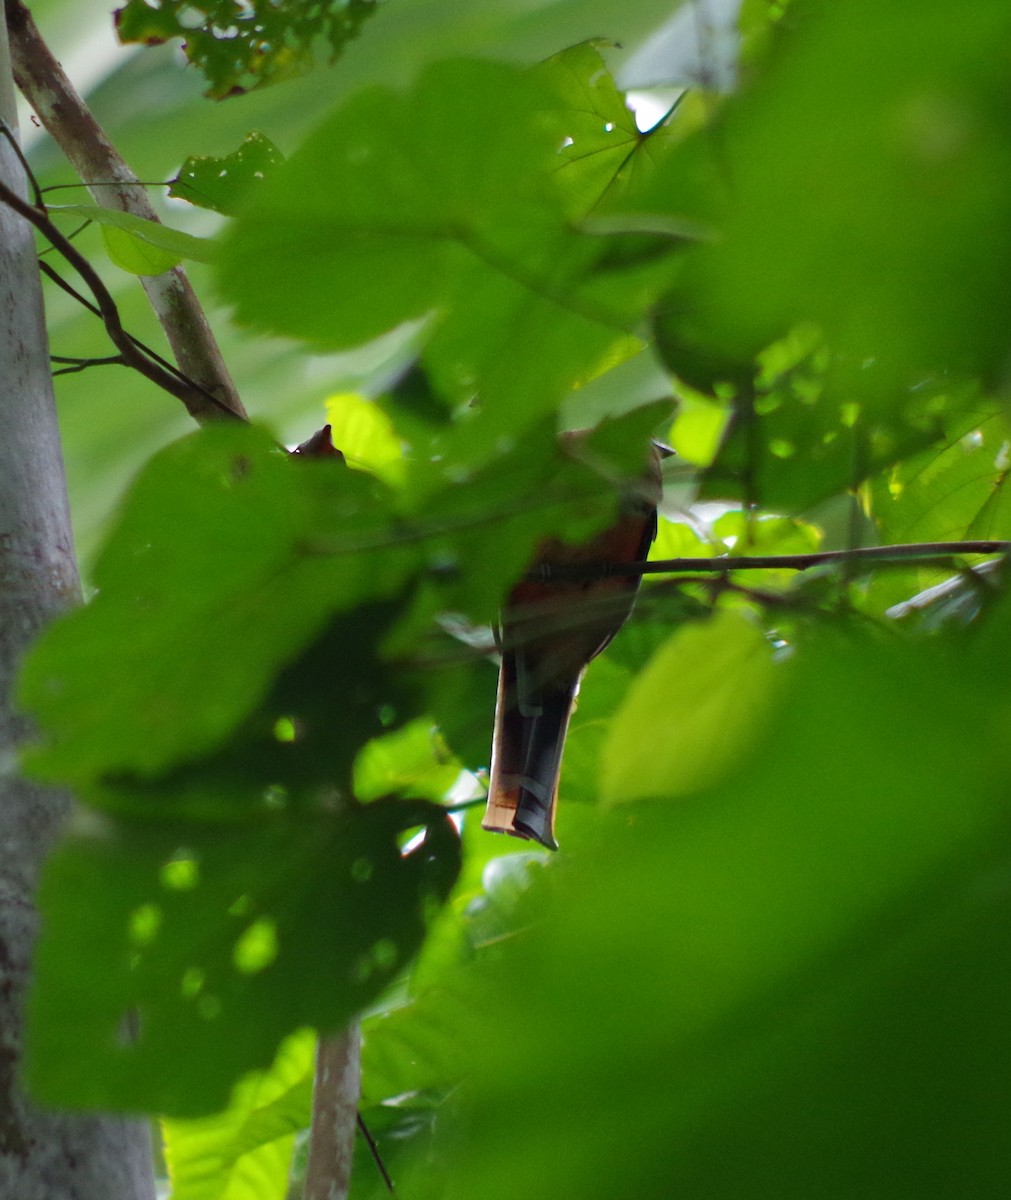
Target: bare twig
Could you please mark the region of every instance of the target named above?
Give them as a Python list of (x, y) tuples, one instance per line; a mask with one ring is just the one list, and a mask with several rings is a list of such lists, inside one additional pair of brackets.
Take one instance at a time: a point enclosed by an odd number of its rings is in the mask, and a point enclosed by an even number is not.
[(108, 356), (99, 358), (94, 358), (50, 355), (50, 363), (62, 364), (52, 372), (54, 377), (61, 375), (79, 373), (91, 367), (113, 365), (127, 365), (121, 355)]
[[(99, 126), (48, 47), (22, 0), (7, 0), (7, 22), (17, 85), (85, 183), (92, 179), (104, 181), (92, 193), (97, 204), (152, 220), (158, 219), (147, 194)], [(228, 414), (245, 418), (245, 411), (225, 365), (205, 315), (181, 266), (163, 274), (141, 280), (182, 372), (199, 385), (184, 401), (196, 420), (207, 420)], [(109, 180), (118, 181), (118, 186), (108, 187)]]
[(191, 413), (199, 419), (212, 410), (218, 415), (244, 420), (237, 412), (229, 408), (212, 393), (195, 384), (155, 355), (151, 355), (124, 329), (114, 299), (94, 267), (56, 227), (45, 212), (34, 207), (5, 184), (0, 183), (0, 201), (35, 226), (82, 278), (94, 297), (95, 307), (105, 326), (109, 337), (120, 352), (125, 363), (183, 402)]
[[(375, 1141), (360, 1111), (357, 1115), (357, 1127), (368, 1147), (374, 1162), (379, 1172), (387, 1191), (391, 1193), (395, 1192), (395, 1188)], [(482, 798), (481, 803), (485, 803), (486, 799)]]
[(787, 569), (801, 571), (824, 565), (835, 564), (841, 565), (864, 562), (877, 565), (900, 565), (910, 563), (948, 565), (952, 559), (967, 555), (1006, 554), (1011, 550), (1011, 542), (998, 540), (966, 540), (947, 542), (914, 543), (817, 552), (805, 554), (730, 556), (711, 558), (679, 558), (622, 564), (600, 563), (575, 566), (542, 564), (535, 573), (539, 581), (566, 581), (616, 577), (685, 573), (722, 574), (744, 570)]
[[(178, 368), (141, 340), (127, 332), (127, 336), (139, 352), (160, 366), (183, 385), (204, 396), (208, 402), (221, 408), (223, 416), (242, 419), (222, 404), (214, 394), (205, 392), (185, 376)], [(90, 312), (102, 320), (103, 316), (101, 309), (74, 287), (40, 256), (38, 263), (39, 269), (57, 286)], [(118, 362), (125, 366), (134, 366), (120, 355), (106, 359), (91, 360), (97, 362)], [(110, 295), (109, 301), (115, 309), (115, 304)], [(50, 250), (56, 250), (57, 246), (51, 245)], [(47, 232), (41, 227), (40, 232)], [(67, 235), (68, 242), (71, 235)]]

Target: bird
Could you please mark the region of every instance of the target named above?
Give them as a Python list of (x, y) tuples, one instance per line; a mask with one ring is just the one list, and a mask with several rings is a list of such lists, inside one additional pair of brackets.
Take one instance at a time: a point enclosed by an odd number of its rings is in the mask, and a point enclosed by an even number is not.
[[(643, 562), (657, 533), (657, 509), (662, 493), (661, 459), (669, 449), (651, 442), (642, 476), (624, 482), (613, 523), (580, 544), (553, 537), (542, 539), (524, 576), (507, 594), (496, 634), (501, 659), (495, 712), (487, 802), (482, 828), (530, 840), (557, 851), (554, 826), (563, 748), (569, 722), (585, 667), (610, 643), (632, 611), (640, 581), (640, 575), (591, 575), (592, 567)], [(551, 578), (551, 567), (569, 569), (587, 567), (587, 578)], [(562, 434), (563, 447), (576, 452), (585, 430)]]

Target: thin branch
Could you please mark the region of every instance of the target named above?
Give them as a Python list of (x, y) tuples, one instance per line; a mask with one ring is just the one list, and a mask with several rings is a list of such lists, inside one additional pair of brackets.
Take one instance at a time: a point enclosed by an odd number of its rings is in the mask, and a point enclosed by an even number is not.
[[(104, 182), (91, 192), (97, 204), (152, 220), (158, 220), (149, 197), (101, 129), (44, 41), (23, 0), (7, 0), (7, 22), (17, 85), (83, 180), (96, 179)], [(199, 385), (184, 398), (178, 391), (173, 391), (198, 421), (229, 415), (245, 418), (246, 414), (201, 307), (183, 269), (178, 267), (161, 275), (140, 278), (172, 349), (180, 370)], [(108, 180), (118, 181), (118, 187), (108, 187)]]
[[(126, 335), (137, 349), (179, 381), (181, 385), (191, 388), (205, 396), (209, 402), (222, 407), (222, 416), (238, 416), (225, 408), (213, 394), (205, 392), (187, 377), (174, 365), (140, 339), (127, 332)], [(48, 263), (40, 255), (38, 264), (41, 271), (57, 286), (94, 315), (102, 319), (102, 311), (63, 277)], [(120, 356), (118, 360), (128, 367), (134, 365)], [(49, 249), (57, 249), (54, 245)], [(110, 300), (115, 308), (115, 302)], [(117, 361), (115, 358), (107, 361)]]
[(200, 419), (213, 409), (220, 416), (243, 419), (237, 412), (227, 406), (212, 393), (184, 378), (173, 368), (166, 368), (147, 354), (124, 328), (114, 299), (94, 267), (56, 227), (45, 212), (35, 208), (5, 184), (0, 182), (0, 201), (24, 218), (39, 230), (49, 242), (75, 269), (87, 285), (95, 300), (95, 305), (110, 338), (121, 354), (125, 362), (160, 387), (179, 399), (196, 418)]
[(121, 355), (109, 356), (101, 358), (93, 358), (50, 355), (50, 362), (58, 364), (65, 364), (52, 372), (53, 376), (79, 373), (91, 367), (113, 365), (127, 365)]
[(872, 563), (878, 565), (899, 565), (909, 563), (947, 565), (952, 559), (966, 555), (1006, 554), (1011, 550), (1011, 541), (991, 540), (968, 540), (948, 542), (914, 543), (818, 552), (804, 554), (729, 556), (714, 558), (677, 558), (625, 564), (588, 564), (577, 566), (542, 564), (532, 577), (540, 581), (565, 581), (692, 572), (707, 574), (722, 574), (744, 570), (787, 569), (801, 571), (828, 564)]
[[(377, 1145), (362, 1116), (360, 1110), (357, 1115), (357, 1122), (358, 1130), (362, 1135), (388, 1192), (395, 1193), (395, 1187), (381, 1156)], [(486, 803), (483, 797), (480, 802)]]

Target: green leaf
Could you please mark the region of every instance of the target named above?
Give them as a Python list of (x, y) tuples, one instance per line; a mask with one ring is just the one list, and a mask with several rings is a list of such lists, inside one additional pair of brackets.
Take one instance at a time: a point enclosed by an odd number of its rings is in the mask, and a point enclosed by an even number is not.
[[(1007, 702), (1007, 612), (1002, 613), (985, 648), (960, 640), (903, 646), (855, 635), (829, 636), (799, 654), (772, 724), (726, 782), (690, 800), (622, 807), (602, 826), (599, 846), (542, 873), (517, 918), (523, 930), (478, 963), (452, 1012), (467, 1079), (465, 1129), (448, 1114), (433, 1158), (447, 1197), (669, 1195), (765, 1198), (915, 1193), (950, 1198), (1001, 1192), (1011, 1137), (992, 1107), (1006, 1093), (1011, 1047), (1005, 1014), (1011, 991), (1004, 963), (1011, 947), (1007, 905), (1006, 735), (990, 719)], [(435, 1181), (420, 1165), (412, 1189)], [(628, 1139), (608, 1137), (617, 1119)]]
[(437, 730), (429, 720), (419, 719), (400, 729), (368, 742), (361, 750), (354, 767), (354, 792), (359, 799), (365, 801), (393, 795), (405, 795), (438, 801), (444, 799), (460, 778), (462, 770), (461, 764), (450, 755)]
[[(329, 1032), (340, 1028), (395, 978), (419, 947), (429, 915), (451, 889), (459, 866), (458, 838), (441, 809), (420, 801), (396, 801), (310, 813), (279, 810), (246, 821), (85, 820), (50, 860), (41, 892), (46, 931), (39, 945), (30, 1011), (29, 1084), (41, 1101), (50, 1105), (195, 1116), (222, 1108), (238, 1075), (268, 1066), (281, 1039), (306, 1025)], [(421, 829), (426, 839), (407, 854), (399, 850), (402, 837)]]
[(51, 206), (48, 210), (51, 215), (66, 215), (93, 221), (102, 226), (102, 233), (111, 257), (122, 268), (136, 274), (152, 275), (161, 273), (185, 259), (210, 263), (213, 253), (213, 244), (209, 239), (198, 237), (167, 226), (158, 221), (95, 205)]
[[(748, 355), (800, 320), (818, 321), (835, 350), (847, 355), (847, 386), (890, 410), (900, 399), (900, 389), (935, 371), (979, 372), (992, 381), (1002, 377), (1008, 351), (1008, 301), (1002, 264), (1011, 256), (1011, 127), (1004, 99), (1011, 77), (1008, 63), (992, 49), (1011, 36), (1011, 13), (1001, 5), (978, 6), (955, 24), (944, 0), (884, 5), (857, 0), (845, 5), (796, 4), (766, 72), (726, 108), (716, 133), (706, 132), (669, 161), (659, 191), (676, 211), (685, 203), (688, 215), (709, 216), (714, 206), (723, 210), (721, 239), (692, 253), (678, 292), (686, 304), (696, 304), (705, 339), (731, 356)], [(689, 189), (706, 169), (723, 178), (702, 193), (704, 214)], [(865, 379), (864, 366), (872, 359), (876, 370)]]
[(635, 679), (620, 710), (614, 715), (602, 754), (600, 787), (603, 800), (611, 805), (649, 797), (669, 797), (697, 792), (729, 773), (752, 751), (766, 729), (777, 695), (777, 673), (768, 641), (753, 622), (730, 610), (702, 622), (694, 622), (674, 632)]
[[(532, 560), (539, 541), (549, 534), (579, 544), (612, 520), (623, 488), (636, 487), (649, 453), (648, 437), (669, 411), (669, 402), (661, 401), (603, 421), (578, 442), (558, 441), (553, 420), (540, 423), (485, 465), (453, 475), (437, 464), (434, 481), (428, 472), (420, 472), (413, 501), (442, 536), (431, 540), (427, 552), (443, 571), (442, 599), (445, 610), (464, 613), (475, 622), (493, 620), (508, 589), (519, 579)], [(426, 492), (424, 483), (439, 485)]]
[[(1004, 411), (970, 391), (964, 411), (946, 420), (944, 435), (935, 445), (909, 457), (875, 479), (869, 491), (878, 535), (883, 543), (1004, 538), (1011, 536), (1011, 511), (1009, 503), (1007, 450), (1009, 431)], [(893, 570), (877, 579), (872, 597), (877, 613), (911, 599), (915, 593), (939, 584), (949, 573), (935, 564), (911, 564), (907, 569)]]
[(174, 1200), (282, 1200), (287, 1191), (296, 1133), (310, 1124), (316, 1037), (308, 1030), (286, 1039), (269, 1070), (248, 1075), (236, 1085), (227, 1109), (210, 1117), (188, 1120), (164, 1119), (161, 1124), (163, 1148)]
[(326, 411), (334, 445), (340, 449), (349, 465), (370, 471), (392, 486), (402, 484), (405, 476), (404, 447), (391, 422), (382, 409), (364, 396), (346, 392), (327, 397)]
[(225, 156), (188, 156), (168, 190), (170, 196), (184, 199), (195, 205), (228, 215), (235, 215), (245, 197), (254, 193), (275, 167), (283, 161), (284, 156), (271, 140), (258, 130), (247, 133), (238, 149)]
[[(212, 752), (264, 699), (279, 671), (320, 637), (333, 614), (399, 590), (410, 573), (415, 551), (390, 540), (383, 498), (375, 482), (332, 459), (313, 462), (287, 458), (261, 430), (223, 424), (183, 439), (155, 456), (135, 484), (93, 574), (98, 591), (91, 603), (52, 625), (34, 649), (21, 680), (22, 701), (45, 728), (45, 741), (28, 754), (32, 771), (45, 778), (88, 782), (123, 773), (150, 778)], [(389, 623), (392, 614), (375, 612), (364, 620)], [(330, 645), (320, 661), (330, 661), (340, 651)]]
[[(558, 232), (549, 193), (540, 178), (554, 146), (536, 127), (545, 95), (519, 72), (498, 65), (460, 62), (431, 67), (408, 96), (377, 88), (360, 93), (329, 118), (271, 178), (225, 242), (221, 263), (222, 282), (237, 302), (240, 318), (331, 347), (355, 345), (450, 301), (467, 278), (485, 239), (511, 260), (510, 247), (521, 235), (536, 238), (532, 250)], [(516, 203), (524, 204), (522, 228), (518, 228)], [(287, 303), (277, 304), (278, 287)]]
[(607, 237), (581, 235), (570, 227), (570, 203), (558, 178), (559, 150), (571, 115), (538, 76), (491, 63), (460, 61), (431, 66), (408, 95), (377, 88), (362, 92), (334, 113), (266, 184), (224, 240), (219, 277), (241, 320), (327, 348), (348, 347), (379, 336), (407, 322), (422, 322), (428, 342), (423, 356), (437, 393), (456, 403), (480, 395), (480, 417), (441, 448), (445, 462), (488, 458), (504, 440), (529, 426), (578, 381), (591, 376), (614, 344), (626, 340), (656, 289), (655, 264), (608, 271), (598, 281), (592, 271), (611, 245)]
[(325, 44), (331, 62), (336, 60), (376, 7), (376, 0), (256, 0), (239, 6), (214, 0), (130, 0), (114, 14), (120, 41), (154, 44), (181, 37), (187, 58), (205, 77), (209, 85), (207, 95), (219, 99), (290, 78), (310, 68), (316, 51)]
[(141, 276), (155, 276), (170, 270), (179, 264), (180, 258), (174, 254), (155, 246), (113, 227), (102, 227), (101, 234), (106, 251), (111, 261), (122, 270)]
[(642, 141), (633, 117), (596, 47), (588, 42), (564, 50), (536, 68), (534, 72), (554, 90), (567, 111), (567, 133), (564, 137), (557, 171), (564, 190), (571, 198), (573, 212), (581, 216), (592, 210), (630, 162)]

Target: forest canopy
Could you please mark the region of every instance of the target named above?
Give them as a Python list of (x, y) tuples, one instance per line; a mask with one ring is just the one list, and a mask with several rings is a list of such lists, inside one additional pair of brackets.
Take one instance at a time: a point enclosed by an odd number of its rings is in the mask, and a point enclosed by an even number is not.
[[(1011, 13), (999, 5), (745, 0), (729, 32), (661, 4), (494, 6), (463, 5), (456, 25), (427, 1), (226, 5), (131, 0), (116, 16), (121, 38), (151, 44), (109, 76), (89, 102), (142, 178), (171, 182), (160, 233), (71, 204), (48, 214), (99, 267), (132, 334), (158, 338), (132, 275), (153, 275), (152, 251), (188, 266), (253, 420), (214, 419), (188, 433), (181, 405), (121, 368), (97, 367), (58, 379), (70, 480), (91, 599), (47, 629), (24, 666), (19, 695), (40, 729), (22, 760), (32, 779), (72, 787), (81, 809), (44, 873), (27, 1079), (45, 1104), (162, 1115), (174, 1198), (286, 1195), (296, 1135), (310, 1123), (313, 1035), (363, 1020), (362, 1114), (402, 1195), (462, 1197), (993, 1195), (1006, 1183), (1008, 1070), (1007, 755), (1011, 630), (1001, 556), (1011, 538), (1008, 405), (1011, 241)], [(497, 678), (491, 625), (546, 535), (580, 542), (614, 520), (617, 481), (635, 475), (650, 437), (670, 447), (657, 541), (633, 618), (588, 670), (568, 736), (555, 856), (479, 828)], [(52, 352), (98, 357), (102, 324), (48, 284)], [(688, 70), (642, 54), (672, 17), (700, 38)], [(346, 462), (283, 453), (326, 423)], [(28, 152), (43, 184), (70, 182), (50, 145)], [(362, 1144), (351, 1196), (383, 1190)], [(558, 432), (591, 428), (582, 458), (559, 452)], [(732, 87), (704, 68), (732, 47)]]

